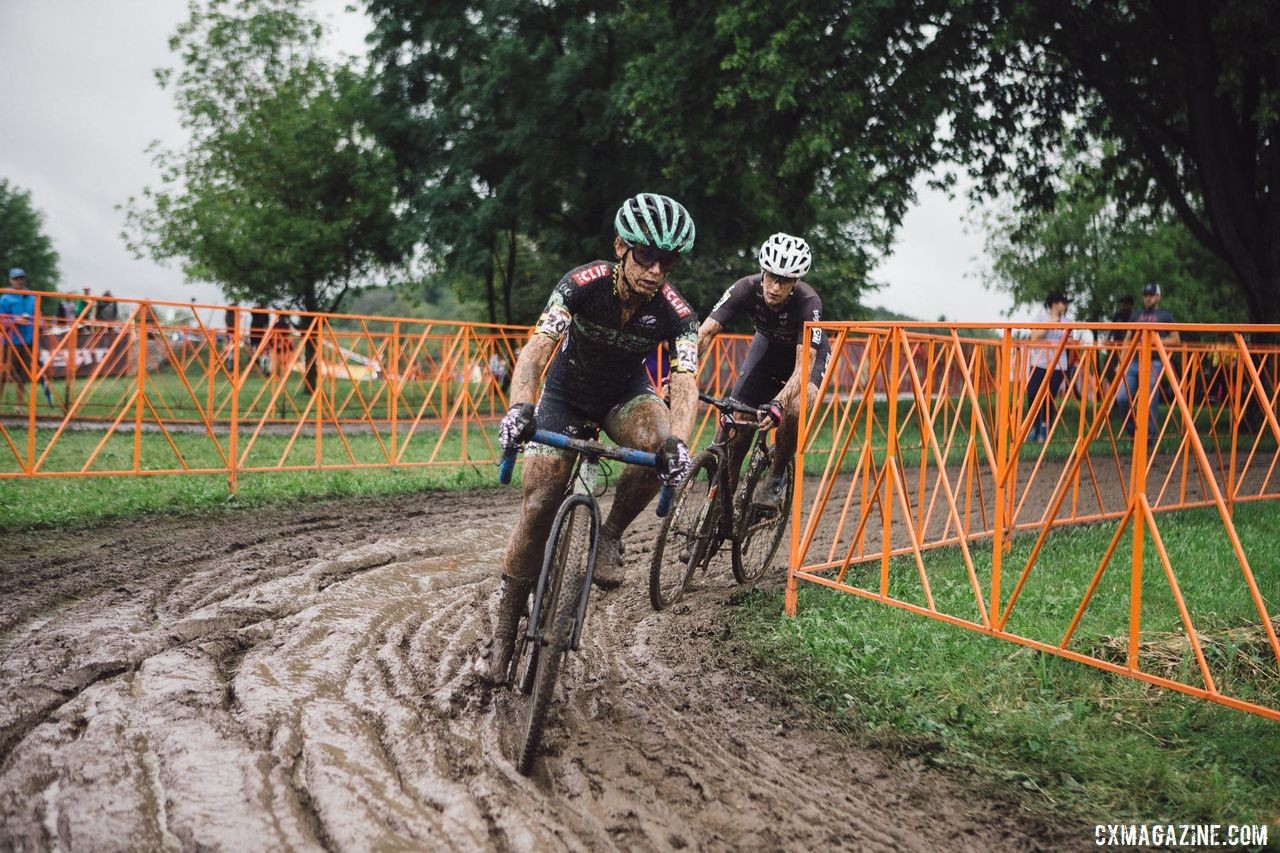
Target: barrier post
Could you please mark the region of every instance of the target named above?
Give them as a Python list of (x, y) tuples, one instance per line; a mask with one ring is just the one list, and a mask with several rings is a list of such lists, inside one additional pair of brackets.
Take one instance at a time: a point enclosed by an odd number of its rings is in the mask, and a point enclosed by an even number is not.
[(391, 457), (393, 468), (399, 459), (398, 446), (398, 418), (399, 394), (404, 382), (398, 380), (402, 375), (400, 364), (400, 345), (401, 323), (397, 320), (393, 324), (387, 362), (384, 366), (383, 375), (388, 387), (389, 422), (391, 429)]
[(312, 325), (312, 329), (315, 339), (314, 345), (316, 376), (314, 392), (316, 396), (314, 407), (315, 415), (315, 465), (320, 468), (323, 458), (322, 454), (325, 394), (325, 389), (324, 334), (323, 317), (316, 316)]
[(148, 307), (144, 306), (138, 311), (138, 354), (135, 369), (135, 419), (133, 468), (135, 472), (140, 471), (141, 439), (141, 430), (143, 406), (143, 397), (145, 393), (145, 379), (147, 356), (147, 326), (146, 319)]
[(997, 363), (998, 367), (996, 416), (997, 420), (996, 465), (997, 474), (994, 484), (992, 566), (989, 611), (993, 615), (1000, 612), (1001, 575), (1002, 559), (1005, 549), (1009, 494), (1008, 479), (1010, 444), (1009, 440), (1012, 372), (1014, 368), (1013, 359), (1012, 328), (1004, 327)]
[[(898, 397), (902, 368), (901, 362), (902, 350), (907, 344), (905, 329), (898, 324), (890, 329), (890, 372), (886, 382), (888, 410), (887, 425), (887, 438), (884, 463), (886, 467), (896, 465), (899, 453), (898, 438)], [(887, 545), (892, 541), (892, 523), (894, 511), (893, 490), (896, 478), (886, 474), (881, 477), (882, 483), (880, 499), (882, 515), (882, 549), (879, 596), (882, 601), (888, 598), (890, 561), (892, 549)]]
[(1139, 358), (1137, 388), (1131, 389), (1130, 412), (1134, 434), (1132, 453), (1129, 503), (1133, 517), (1129, 629), (1126, 665), (1131, 671), (1137, 671), (1141, 620), (1141, 601), (1146, 515), (1141, 506), (1145, 502), (1148, 448), (1148, 423), (1151, 412), (1151, 345), (1153, 332), (1143, 330), (1135, 357)]
[(234, 319), (234, 327), (229, 330), (232, 349), (232, 390), (230, 404), (230, 417), (228, 483), (229, 492), (234, 495), (238, 490), (238, 462), (239, 400), (242, 384), (240, 357), (241, 353), (240, 324), (239, 308), (233, 308)]
[[(469, 363), (471, 354), (471, 328), (469, 324), (462, 328), (462, 393), (467, 395), (462, 401), (462, 461), (467, 462), (467, 421), (472, 419), (467, 414), (467, 403), (471, 402), (474, 407), (476, 402), (471, 397), (471, 367)], [(482, 372), (479, 377), (485, 378)]]
[[(798, 593), (796, 574), (801, 561), (799, 550), (803, 497), (804, 460), (808, 426), (807, 410), (809, 402), (808, 391), (811, 356), (808, 342), (812, 323), (805, 323), (802, 339), (805, 343), (801, 348), (801, 370), (800, 395), (795, 453), (793, 459), (793, 497), (791, 509), (791, 529), (787, 578), (784, 599), (784, 611), (787, 616), (794, 617), (796, 612)], [(661, 372), (661, 359), (657, 365)]]

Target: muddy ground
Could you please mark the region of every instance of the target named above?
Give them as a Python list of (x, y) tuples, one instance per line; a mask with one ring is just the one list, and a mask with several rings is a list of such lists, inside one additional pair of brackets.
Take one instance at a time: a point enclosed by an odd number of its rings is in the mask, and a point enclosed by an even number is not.
[(1029, 850), (1084, 846), (1088, 831), (1047, 825), (1013, 806), (974, 793), (972, 782), (882, 750), (861, 748), (813, 723), (723, 644), (721, 613), (734, 589), (727, 556), (718, 557), (704, 583), (671, 613), (653, 614), (644, 588), (653, 518), (647, 513), (625, 537), (630, 575), (622, 590), (593, 597), (581, 654), (570, 657), (547, 736), (547, 752), (531, 779), (517, 775), (512, 762), (522, 723), (523, 696), (482, 688), (472, 665), (493, 623), (498, 560), (518, 498), (515, 489), (320, 503), (191, 519), (156, 519), (85, 531), (10, 535), (0, 578), (0, 850), (190, 849), (684, 849)]

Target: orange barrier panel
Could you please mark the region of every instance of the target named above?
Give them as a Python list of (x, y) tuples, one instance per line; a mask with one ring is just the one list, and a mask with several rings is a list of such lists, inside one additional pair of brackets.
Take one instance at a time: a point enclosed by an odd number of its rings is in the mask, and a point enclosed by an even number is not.
[[(1280, 428), (1276, 416), (1280, 351), (1246, 341), (1246, 335), (1276, 335), (1280, 327), (1076, 325), (1102, 340), (1127, 330), (1128, 340), (1090, 343), (1078, 340), (1033, 344), (1005, 326), (820, 324), (838, 347), (818, 398), (803, 397), (785, 610), (794, 616), (800, 582), (825, 586), (1280, 721), (1280, 704), (1248, 686), (1242, 669), (1255, 670), (1256, 682), (1275, 685), (1280, 667), (1275, 621), (1280, 610), (1280, 574), (1274, 564), (1255, 571), (1259, 542), (1242, 543), (1232, 517), (1243, 503), (1280, 498)], [(1053, 408), (1044, 441), (1031, 440), (1050, 395), (1048, 382), (1027, 400), (1028, 360), (1037, 348), (1054, 364), (1068, 356), (1064, 399)], [(1221, 565), (1190, 565), (1178, 557), (1188, 535), (1160, 521), (1199, 507), (1194, 537), (1220, 545)], [(1082, 556), (1062, 527), (1100, 524), (1107, 546)], [(1158, 333), (1172, 328), (1202, 340), (1169, 346)], [(833, 393), (837, 377), (855, 377)], [(1077, 575), (1082, 559), (1093, 567)]]
[[(497, 462), (496, 424), (507, 409), (507, 387), (518, 353), (532, 330), (528, 327), (292, 312), (284, 317), (265, 309), (89, 298), (79, 317), (56, 320), (43, 315), (61, 300), (57, 294), (36, 293), (39, 354), (30, 365), (15, 365), (13, 377), (0, 368), (0, 407), (18, 378), (24, 380), (20, 414), (0, 408), (0, 478), (224, 473), (232, 490), (242, 473), (286, 470), (469, 465)], [(705, 384), (720, 393), (731, 388), (749, 338), (725, 334), (716, 340), (704, 366)], [(118, 305), (115, 320), (94, 320), (103, 304)], [(12, 327), (17, 318), (0, 318)]]

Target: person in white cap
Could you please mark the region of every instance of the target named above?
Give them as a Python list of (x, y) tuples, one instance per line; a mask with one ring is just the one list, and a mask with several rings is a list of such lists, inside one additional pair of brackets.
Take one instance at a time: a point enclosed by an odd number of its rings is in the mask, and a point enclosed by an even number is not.
[[(1129, 364), (1116, 398), (1116, 405), (1123, 414), (1125, 433), (1131, 437), (1135, 434), (1135, 418), (1132, 413), (1132, 400), (1139, 386), (1140, 356), (1136, 356)], [(1144, 285), (1142, 292), (1143, 307), (1132, 315), (1131, 323), (1175, 323), (1173, 313), (1158, 306), (1163, 294), (1158, 282), (1150, 281)], [(1164, 366), (1158, 355), (1152, 354), (1149, 382), (1150, 400), (1148, 423), (1148, 436), (1152, 441), (1157, 437), (1158, 411), (1158, 396), (1156, 391)], [(1160, 338), (1167, 344), (1180, 344), (1180, 336), (1177, 330), (1159, 331)]]

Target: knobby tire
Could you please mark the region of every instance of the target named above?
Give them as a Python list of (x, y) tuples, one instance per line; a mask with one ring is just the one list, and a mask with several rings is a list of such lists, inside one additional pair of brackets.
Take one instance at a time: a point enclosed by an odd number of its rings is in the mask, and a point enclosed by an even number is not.
[[(710, 489), (716, 484), (719, 471), (719, 458), (711, 450), (704, 450), (695, 459), (676, 496), (675, 505), (663, 521), (653, 551), (649, 579), (650, 602), (655, 611), (662, 611), (678, 602), (686, 590), (692, 575), (706, 559), (710, 549), (710, 536), (715, 535), (719, 519), (719, 499), (711, 500)], [(688, 552), (691, 557), (686, 564), (680, 560), (680, 554)]]
[(563, 662), (571, 644), (576, 623), (579, 604), (588, 573), (594, 518), (590, 502), (575, 503), (561, 518), (560, 523), (552, 533), (557, 544), (554, 552), (550, 556), (553, 571), (558, 575), (547, 587), (558, 591), (558, 595), (543, 602), (543, 612), (549, 614), (545, 622), (551, 629), (542, 635), (546, 644), (535, 649), (536, 671), (532, 683), (532, 692), (527, 714), (524, 740), (517, 764), (518, 771), (523, 775), (529, 776), (538, 756), (554, 690)]
[(769, 567), (778, 549), (790, 516), (792, 488), (793, 466), (789, 464), (786, 473), (784, 499), (776, 515), (769, 522), (757, 521), (760, 510), (751, 503), (757, 483), (768, 474), (769, 466), (767, 462), (759, 466), (753, 466), (744, 480), (745, 500), (740, 502), (741, 516), (735, 520), (737, 533), (732, 549), (732, 565), (735, 578), (739, 584), (747, 585), (759, 580)]

